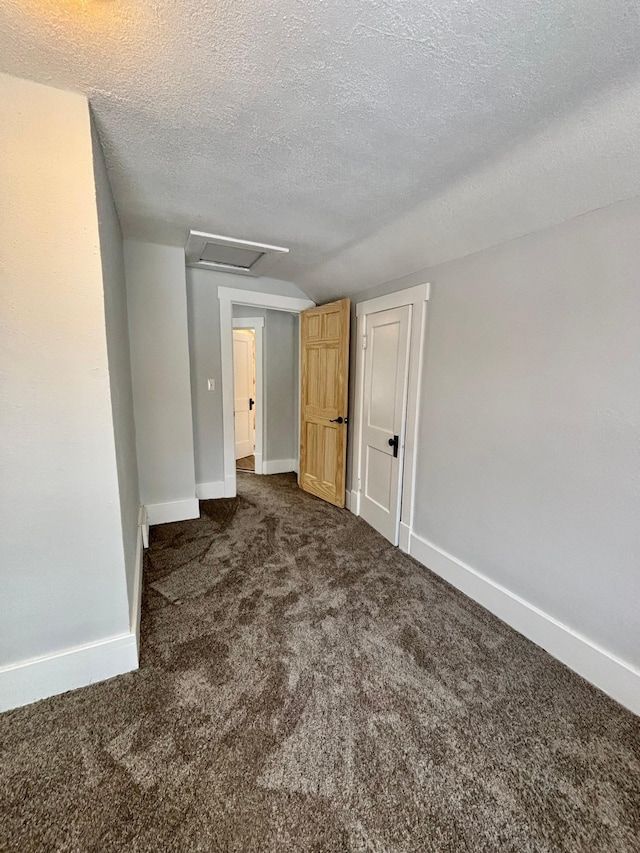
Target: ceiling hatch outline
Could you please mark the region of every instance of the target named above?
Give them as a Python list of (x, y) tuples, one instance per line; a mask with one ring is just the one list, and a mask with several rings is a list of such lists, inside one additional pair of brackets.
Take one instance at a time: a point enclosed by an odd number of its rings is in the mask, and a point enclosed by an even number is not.
[(230, 237), (191, 230), (189, 234), (185, 248), (186, 262), (187, 266), (236, 274), (254, 276), (261, 275), (282, 257), (290, 252), (288, 248), (254, 242)]

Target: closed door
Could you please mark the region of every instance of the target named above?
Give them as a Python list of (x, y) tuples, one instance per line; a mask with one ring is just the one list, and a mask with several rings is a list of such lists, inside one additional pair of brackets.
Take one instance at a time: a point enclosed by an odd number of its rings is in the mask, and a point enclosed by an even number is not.
[(234, 393), (235, 437), (235, 458), (239, 459), (254, 454), (255, 450), (255, 342), (254, 332), (247, 330), (233, 330)]
[(301, 411), (299, 484), (304, 490), (342, 508), (345, 502), (345, 490), (349, 344), (350, 300), (344, 299), (302, 312), (300, 331), (301, 353)]
[(411, 305), (366, 315), (364, 365), (363, 418), (360, 467), (361, 485), (360, 515), (371, 525), (394, 544), (398, 544), (407, 387), (408, 379)]

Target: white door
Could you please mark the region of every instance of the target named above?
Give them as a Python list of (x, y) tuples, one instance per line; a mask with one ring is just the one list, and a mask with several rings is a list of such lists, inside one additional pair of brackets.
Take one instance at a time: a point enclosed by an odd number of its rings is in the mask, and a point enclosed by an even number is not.
[(247, 330), (233, 330), (234, 397), (235, 435), (235, 458), (239, 459), (254, 454), (255, 450), (255, 343), (254, 332)]
[(411, 305), (366, 315), (365, 337), (361, 457), (360, 462), (361, 491), (360, 514), (366, 521), (394, 544), (398, 544), (406, 408), (410, 342)]

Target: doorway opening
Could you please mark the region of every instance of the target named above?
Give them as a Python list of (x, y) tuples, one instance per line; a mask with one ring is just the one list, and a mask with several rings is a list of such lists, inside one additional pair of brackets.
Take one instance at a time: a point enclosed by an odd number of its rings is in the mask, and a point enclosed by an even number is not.
[[(237, 460), (246, 458), (236, 454), (251, 447), (251, 427), (255, 422), (254, 468), (256, 474), (271, 474), (298, 470), (299, 416), (298, 314), (314, 305), (312, 300), (220, 287), (218, 293), (220, 304), (220, 330), (222, 365), (223, 422), (224, 444), (224, 497), (235, 497), (237, 482)], [(249, 405), (250, 394), (244, 394), (247, 403), (238, 404), (241, 409), (236, 419), (235, 350), (238, 346), (238, 359), (246, 359), (248, 344), (243, 344), (244, 352), (235, 342), (234, 331), (255, 330), (255, 389), (254, 406)], [(253, 421), (248, 414), (255, 412)], [(243, 442), (237, 445), (237, 437)]]

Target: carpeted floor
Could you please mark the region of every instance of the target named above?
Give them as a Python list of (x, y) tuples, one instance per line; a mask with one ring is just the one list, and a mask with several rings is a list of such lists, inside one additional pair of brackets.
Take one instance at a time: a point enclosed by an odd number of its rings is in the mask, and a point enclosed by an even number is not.
[(320, 853), (402, 853), (430, 851), (617, 852), (640, 851), (640, 721), (389, 544), (354, 516), (298, 491), (293, 474), (264, 477), (240, 474), (238, 499), (202, 502), (202, 519), (154, 528), (146, 560), (140, 671), (0, 716), (1, 851), (210, 851)]
[(246, 471), (255, 472), (255, 458), (254, 454), (249, 456), (243, 457), (236, 460), (236, 469), (242, 471)]

